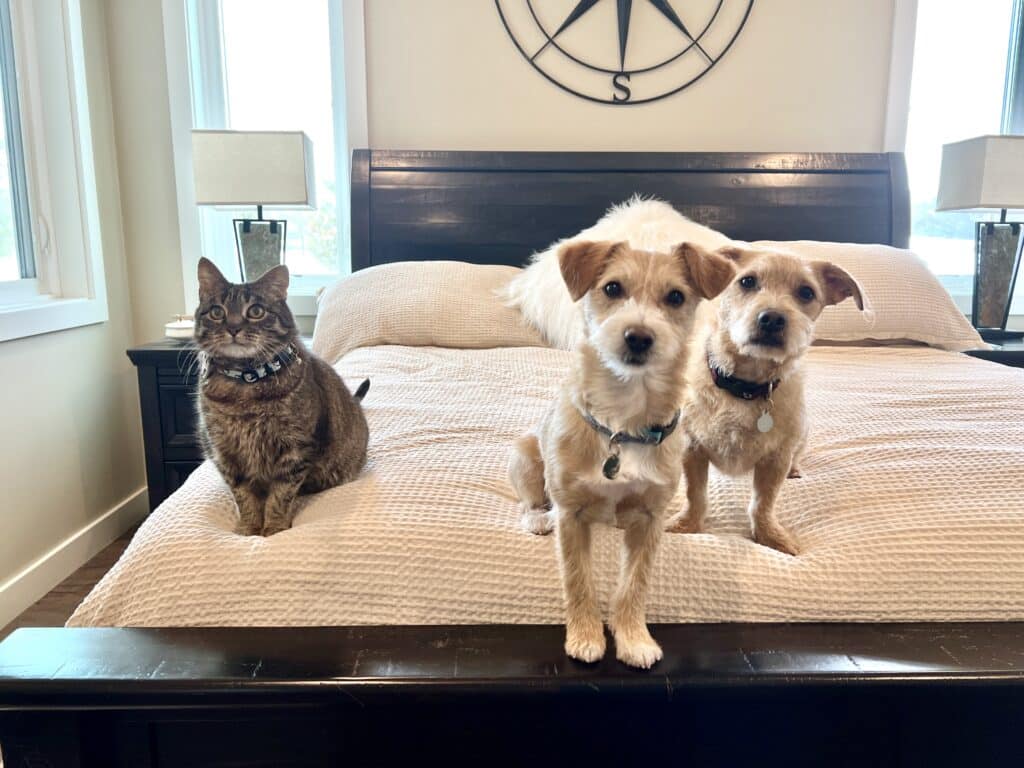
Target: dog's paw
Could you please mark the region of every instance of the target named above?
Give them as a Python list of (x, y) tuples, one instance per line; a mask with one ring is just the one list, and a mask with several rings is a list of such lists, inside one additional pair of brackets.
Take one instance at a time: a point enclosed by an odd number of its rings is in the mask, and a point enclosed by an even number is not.
[(702, 522), (690, 517), (684, 512), (680, 512), (668, 519), (665, 524), (665, 531), (671, 533), (694, 534), (702, 532), (703, 528)]
[(606, 649), (606, 642), (602, 626), (598, 625), (596, 631), (592, 629), (585, 631), (567, 629), (565, 645), (565, 651), (567, 655), (582, 662), (593, 663), (604, 657)]
[(647, 670), (663, 658), (663, 652), (660, 646), (651, 636), (646, 627), (628, 632), (620, 632), (615, 634), (616, 650), (616, 656), (618, 660), (629, 666)]
[(798, 546), (796, 541), (792, 535), (779, 526), (771, 529), (755, 529), (753, 537), (755, 542), (763, 546), (771, 548), (788, 555), (795, 556), (798, 554)]
[(529, 507), (522, 505), (521, 525), (527, 531), (536, 535), (546, 535), (551, 533), (555, 527), (554, 513), (541, 508), (533, 508)]

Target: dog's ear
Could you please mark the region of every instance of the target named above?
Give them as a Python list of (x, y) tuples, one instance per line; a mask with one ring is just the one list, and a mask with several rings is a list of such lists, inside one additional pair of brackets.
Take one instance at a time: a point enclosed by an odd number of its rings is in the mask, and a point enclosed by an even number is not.
[(757, 256), (756, 251), (745, 250), (736, 246), (729, 245), (720, 247), (714, 251), (715, 254), (738, 266), (743, 266)]
[(201, 257), (198, 263), (197, 273), (199, 286), (199, 295), (201, 300), (223, 293), (229, 284), (218, 268), (207, 258)]
[(864, 303), (861, 288), (855, 279), (844, 270), (834, 264), (824, 261), (816, 261), (811, 263), (811, 267), (817, 276), (824, 291), (823, 302), (827, 305), (837, 304), (852, 296), (858, 309), (863, 311)]
[(616, 249), (623, 243), (580, 241), (565, 244), (560, 249), (558, 255), (561, 273), (573, 301), (579, 301), (596, 283)]
[(289, 283), (289, 272), (286, 265), (281, 264), (274, 267), (267, 271), (254, 283), (254, 287), (262, 294), (274, 301), (284, 301), (287, 296), (287, 291)]
[(728, 285), (735, 273), (731, 263), (716, 253), (710, 252), (692, 243), (681, 243), (675, 247), (674, 254), (681, 262), (690, 283), (704, 299), (711, 299), (720, 294)]

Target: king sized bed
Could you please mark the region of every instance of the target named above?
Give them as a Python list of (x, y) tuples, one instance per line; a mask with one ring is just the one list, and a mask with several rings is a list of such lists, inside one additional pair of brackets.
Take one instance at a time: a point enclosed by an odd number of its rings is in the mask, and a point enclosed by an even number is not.
[[(269, 538), (236, 536), (232, 496), (211, 464), (203, 465), (147, 519), (120, 560), (61, 629), (17, 631), (0, 646), (0, 746), (10, 764), (134, 766), (363, 764), (415, 759), (431, 749), (445, 750), (454, 762), (669, 758), (701, 764), (979, 765), (1020, 755), (1024, 658), (1024, 373), (962, 355), (977, 337), (906, 247), (909, 227), (906, 179), (901, 155), (355, 152), (351, 193), (353, 273), (322, 296), (313, 346), (350, 383), (372, 378), (365, 407), (371, 430), (368, 466), (356, 482), (304, 499), (292, 529)], [(509, 443), (535, 423), (570, 365), (572, 353), (554, 348), (496, 295), (533, 253), (594, 223), (608, 207), (636, 194), (654, 196), (736, 240), (765, 241), (815, 257), (836, 258), (863, 283), (873, 309), (868, 318), (838, 307), (826, 317), (805, 362), (812, 429), (801, 479), (788, 480), (779, 498), (779, 516), (801, 543), (794, 558), (750, 542), (745, 510), (750, 481), (712, 474), (708, 532), (664, 537), (651, 588), (648, 614), (666, 657), (649, 673), (630, 670), (609, 657), (590, 667), (563, 654), (561, 595), (553, 539), (526, 533), (505, 474)], [(595, 537), (595, 561), (604, 605), (615, 578), (619, 531), (603, 527)]]

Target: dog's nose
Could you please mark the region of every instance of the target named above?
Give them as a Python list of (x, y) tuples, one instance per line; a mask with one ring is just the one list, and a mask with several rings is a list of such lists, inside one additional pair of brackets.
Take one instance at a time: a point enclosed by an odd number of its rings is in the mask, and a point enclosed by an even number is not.
[(766, 333), (773, 334), (781, 332), (786, 327), (786, 319), (784, 315), (778, 312), (772, 311), (763, 311), (758, 316), (758, 326), (761, 331)]
[(626, 344), (630, 351), (634, 353), (642, 353), (648, 351), (653, 344), (654, 339), (650, 332), (642, 328), (630, 328), (625, 331), (624, 337)]

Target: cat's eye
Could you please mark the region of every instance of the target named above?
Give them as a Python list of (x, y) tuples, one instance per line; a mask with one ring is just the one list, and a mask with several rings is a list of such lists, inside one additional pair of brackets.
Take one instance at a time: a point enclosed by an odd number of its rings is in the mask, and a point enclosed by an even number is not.
[(623, 290), (621, 284), (616, 281), (611, 281), (604, 285), (603, 290), (606, 296), (610, 298), (616, 298), (621, 297)]
[(246, 315), (249, 319), (256, 320), (262, 319), (266, 315), (266, 311), (260, 304), (252, 304), (246, 311)]
[(225, 310), (219, 305), (214, 305), (207, 313), (210, 318), (217, 321), (223, 320), (225, 316)]
[(684, 303), (685, 298), (682, 292), (678, 290), (672, 290), (666, 295), (665, 300), (669, 305), (678, 307)]
[(814, 300), (816, 295), (813, 289), (807, 285), (803, 285), (798, 289), (797, 294), (798, 298), (803, 302), (807, 303)]
[(746, 291), (752, 291), (756, 289), (758, 285), (757, 278), (753, 275), (746, 275), (741, 277), (738, 282), (741, 288)]

